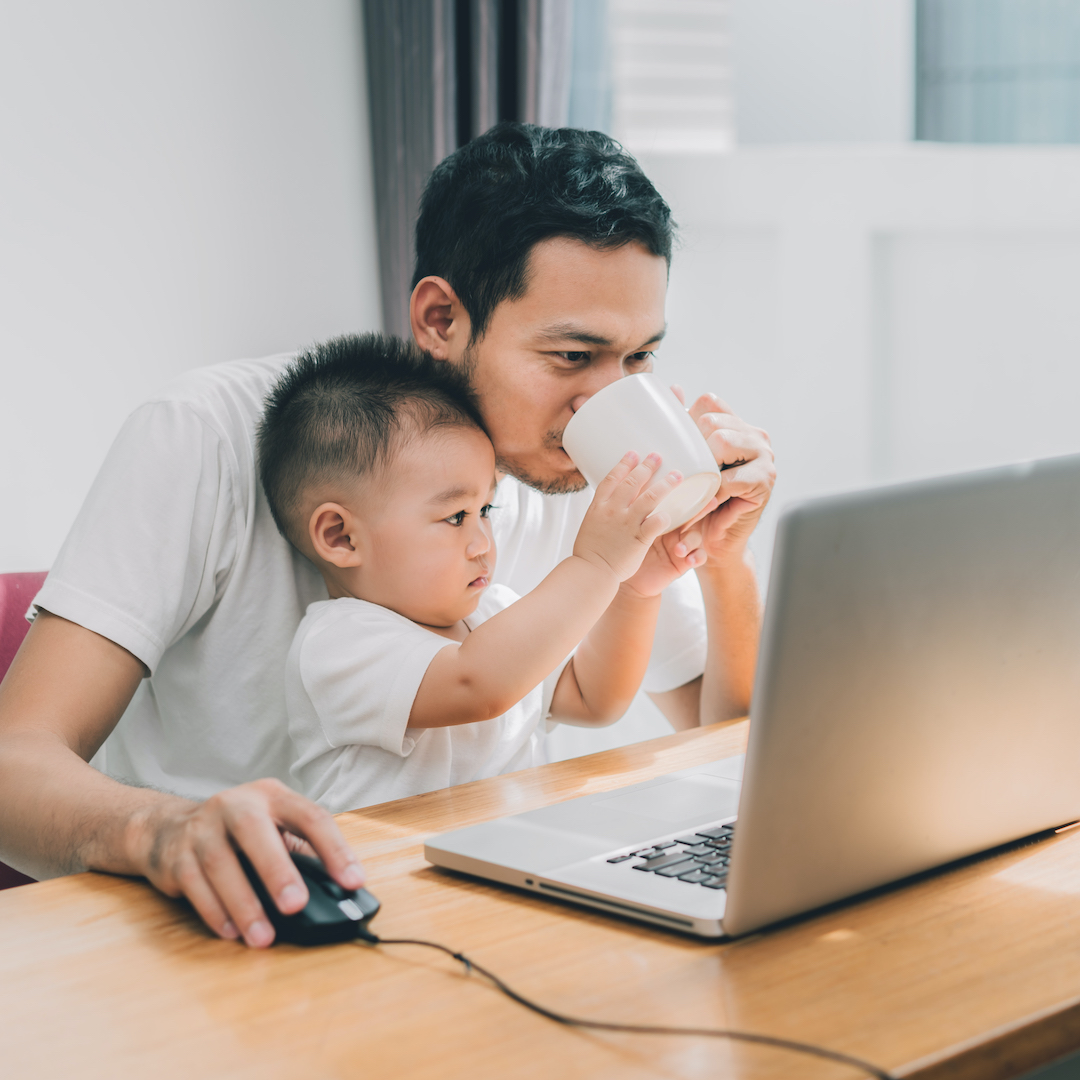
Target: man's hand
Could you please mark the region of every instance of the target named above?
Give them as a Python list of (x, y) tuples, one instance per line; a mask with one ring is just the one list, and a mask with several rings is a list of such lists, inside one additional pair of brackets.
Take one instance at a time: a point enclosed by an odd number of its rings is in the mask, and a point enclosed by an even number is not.
[(0, 689), (0, 859), (38, 878), (89, 870), (146, 877), (169, 896), (186, 896), (213, 931), (226, 938), (242, 936), (249, 945), (266, 946), (274, 935), (240, 867), (234, 849), (243, 848), (284, 914), (296, 912), (306, 904), (307, 896), (288, 850), (308, 842), (307, 853), (319, 856), (342, 887), (355, 888), (363, 883), (363, 874), (331, 815), (274, 780), (261, 780), (222, 792), (201, 803), (116, 782), (87, 764), (121, 716), (145, 672), (139, 660), (113, 641), (44, 611), (34, 622)]
[(360, 888), (365, 876), (330, 814), (274, 779), (264, 779), (220, 792), (201, 804), (175, 800), (137, 815), (133, 822), (137, 846), (136, 857), (146, 877), (167, 896), (186, 896), (205, 922), (219, 936), (229, 939), (241, 937), (250, 946), (262, 948), (271, 944), (275, 934), (236, 857), (235, 846), (243, 849), (283, 914), (292, 914), (304, 908), (309, 895), (288, 851), (301, 850), (320, 857), (333, 877), (346, 889)]
[[(742, 559), (748, 539), (756, 526), (771, 495), (776, 478), (774, 458), (768, 434), (764, 430), (751, 426), (735, 415), (727, 404), (711, 393), (698, 398), (689, 410), (722, 470), (720, 488), (716, 495), (720, 506), (700, 520), (684, 528), (672, 551), (681, 558), (698, 548), (702, 549), (710, 564)], [(681, 388), (672, 387), (680, 400), (684, 400)]]
[(660, 502), (681, 483), (682, 477), (676, 472), (658, 476), (662, 463), (658, 454), (649, 454), (639, 463), (637, 454), (631, 451), (626, 454), (597, 487), (593, 500), (581, 524), (574, 547), (574, 555), (611, 570), (621, 583), (637, 572), (657, 539), (668, 527), (670, 519), (664, 511), (655, 512)]

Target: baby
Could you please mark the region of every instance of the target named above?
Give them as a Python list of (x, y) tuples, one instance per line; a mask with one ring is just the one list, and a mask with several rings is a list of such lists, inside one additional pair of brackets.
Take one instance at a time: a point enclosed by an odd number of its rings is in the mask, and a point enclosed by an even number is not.
[(682, 479), (675, 472), (660, 476), (660, 459), (628, 454), (598, 487), (569, 556), (523, 598), (492, 582), (496, 556), (490, 518), (496, 480), (495, 453), (464, 375), (395, 338), (369, 335), (335, 338), (300, 355), (270, 393), (258, 436), (259, 471), (272, 513), (284, 536), (320, 570), (331, 599), (310, 604), (295, 636), (285, 667), (285, 694), (296, 759), (291, 772), (303, 792), (334, 813), (523, 768), (543, 761), (542, 744), (548, 718), (581, 725), (607, 725), (624, 714), (646, 671), (663, 587), (697, 563), (698, 552), (678, 560), (653, 541), (664, 532), (669, 519), (653, 509)]

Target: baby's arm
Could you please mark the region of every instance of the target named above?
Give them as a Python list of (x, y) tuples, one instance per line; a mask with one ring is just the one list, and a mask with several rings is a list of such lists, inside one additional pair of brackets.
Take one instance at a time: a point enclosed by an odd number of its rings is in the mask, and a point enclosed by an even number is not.
[(649, 517), (656, 505), (681, 481), (677, 473), (655, 479), (661, 461), (654, 454), (638, 465), (636, 455), (628, 454), (600, 485), (577, 537), (573, 554), (557, 566), (533, 591), (479, 626), (460, 645), (448, 644), (431, 662), (415, 698), (409, 720), (410, 727), (442, 727), (490, 719), (502, 715), (547, 677), (600, 619), (617, 596), (622, 582), (635, 575), (656, 537), (668, 526), (666, 514)]
[(582, 642), (561, 675), (554, 692), (551, 709), (555, 720), (580, 726), (602, 726), (616, 721), (625, 713), (642, 682), (652, 649), (662, 590), (683, 573), (705, 562), (704, 552), (681, 545), (677, 532), (656, 539), (638, 572), (621, 585), (612, 603)]

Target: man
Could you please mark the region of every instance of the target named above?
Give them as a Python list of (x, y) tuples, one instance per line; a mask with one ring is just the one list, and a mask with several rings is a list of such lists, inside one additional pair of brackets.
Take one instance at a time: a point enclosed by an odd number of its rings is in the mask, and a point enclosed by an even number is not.
[[(234, 855), (242, 847), (285, 913), (301, 909), (307, 896), (286, 850), (306, 841), (342, 885), (356, 888), (364, 876), (331, 817), (287, 786), (289, 749), (280, 675), (289, 644), (308, 602), (326, 597), (319, 575), (278, 533), (255, 475), (254, 432), (264, 397), (288, 357), (194, 370), (134, 413), (124, 425), (35, 604), (39, 613), (0, 692), (0, 858), (38, 877), (89, 869), (146, 877), (169, 896), (185, 895), (215, 933), (261, 948), (274, 934)], [(672, 231), (669, 209), (630, 157), (602, 134), (505, 124), (451, 155), (430, 179), (417, 228), (417, 272), (410, 310), (415, 339), (434, 358), (463, 367), (477, 391), (502, 472), (495, 525), (500, 554), (496, 578), (525, 593), (560, 559), (589, 500), (582, 479), (561, 448), (561, 430), (580, 403), (615, 378), (649, 369), (661, 336)], [(700, 596), (684, 582), (666, 592), (646, 688), (676, 728), (740, 715), (748, 707), (759, 621), (756, 585), (746, 545), (771, 491), (774, 474), (768, 439), (710, 396), (690, 407), (724, 471), (720, 509), (667, 544), (702, 549), (708, 560), (697, 572)]]

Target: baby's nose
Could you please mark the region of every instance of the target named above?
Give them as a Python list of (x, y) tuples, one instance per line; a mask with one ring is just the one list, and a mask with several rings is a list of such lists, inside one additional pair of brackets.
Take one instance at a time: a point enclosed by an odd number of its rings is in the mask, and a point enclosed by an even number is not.
[(487, 553), (491, 546), (491, 542), (485, 530), (481, 529), (476, 532), (471, 540), (467, 550), (467, 554), (469, 558), (477, 558)]

